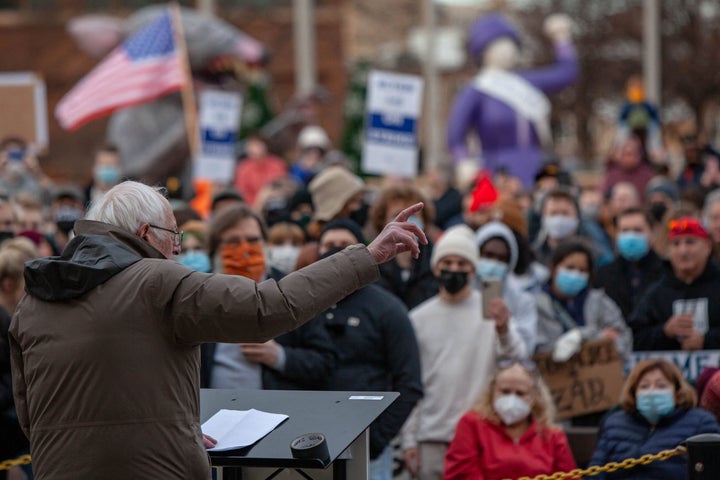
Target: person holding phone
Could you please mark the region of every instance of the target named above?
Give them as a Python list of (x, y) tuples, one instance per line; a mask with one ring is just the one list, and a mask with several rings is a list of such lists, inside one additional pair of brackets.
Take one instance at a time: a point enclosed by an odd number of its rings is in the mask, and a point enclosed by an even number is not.
[(535, 350), (537, 323), (537, 310), (535, 296), (531, 293), (522, 289), (517, 282), (511, 283), (505, 282), (508, 274), (514, 271), (519, 257), (519, 247), (515, 236), (510, 228), (500, 221), (492, 221), (479, 228), (475, 235), (479, 256), (476, 270), (478, 279), (483, 293), (483, 300), (489, 310), (492, 299), (497, 298), (501, 300), (510, 312), (511, 321), (516, 327), (525, 345), (527, 353)]
[(526, 355), (525, 345), (512, 322), (510, 312), (500, 297), (489, 302), (487, 313), (482, 315), (483, 293), (473, 286), (479, 257), (473, 231), (467, 225), (458, 225), (447, 230), (437, 241), (431, 257), (431, 268), (439, 283), (440, 292), (410, 311), (409, 315), (415, 331), (419, 349), (424, 395), (415, 407), (402, 429), (401, 440), (406, 467), (414, 478), (440, 480), (443, 476), (443, 464), (447, 448), (453, 437), (459, 418), (470, 409), (493, 373), (497, 358), (506, 357), (520, 358)]
[(50, 187), (52, 182), (43, 172), (40, 166), (34, 147), (27, 142), (23, 137), (8, 136), (0, 140), (0, 187), (10, 199), (20, 192), (26, 192), (40, 197)]

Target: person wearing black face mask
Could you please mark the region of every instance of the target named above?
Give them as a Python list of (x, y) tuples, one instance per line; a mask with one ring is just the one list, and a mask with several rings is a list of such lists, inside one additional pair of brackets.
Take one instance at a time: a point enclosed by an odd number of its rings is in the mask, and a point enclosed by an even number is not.
[(71, 185), (59, 186), (54, 193), (52, 201), (52, 217), (56, 227), (53, 239), (60, 253), (72, 237), (72, 232), (75, 222), (83, 217), (85, 213), (85, 196), (80, 189)]
[(422, 478), (441, 479), (444, 458), (447, 446), (452, 439), (458, 421), (478, 397), (495, 368), (496, 359), (502, 357), (526, 357), (525, 343), (510, 320), (510, 310), (501, 298), (494, 299), (488, 304), (487, 316), (483, 316), (482, 293), (473, 287), (479, 255), (473, 231), (467, 225), (458, 225), (445, 231), (436, 244), (431, 257), (431, 266), (440, 286), (439, 294), (409, 311), (420, 349), (424, 381), (424, 396), (404, 426), (401, 438), (406, 467), (412, 475)]
[[(392, 477), (392, 449), (389, 445), (422, 395), (419, 355), (417, 344), (404, 304), (396, 297), (378, 285), (373, 284), (356, 291), (316, 317), (312, 322), (322, 322), (330, 337), (339, 356), (336, 367), (328, 379), (327, 388), (331, 390), (374, 391), (398, 391), (402, 395), (388, 410), (371, 425), (369, 445), (370, 451), (369, 479), (374, 480)], [(364, 242), (361, 226), (347, 218), (339, 218), (329, 222), (320, 233), (318, 252), (320, 258), (325, 258), (348, 246)]]

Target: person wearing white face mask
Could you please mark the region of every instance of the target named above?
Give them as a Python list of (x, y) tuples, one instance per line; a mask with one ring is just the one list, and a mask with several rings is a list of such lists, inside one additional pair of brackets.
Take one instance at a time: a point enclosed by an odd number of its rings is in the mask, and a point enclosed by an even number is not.
[(612, 261), (614, 257), (610, 243), (600, 227), (595, 223), (589, 220), (581, 221), (578, 206), (574, 197), (569, 191), (559, 188), (548, 193), (544, 198), (541, 208), (541, 230), (533, 245), (533, 250), (538, 261), (545, 265), (548, 264), (553, 251), (561, 241), (576, 236), (580, 236), (589, 240), (598, 259), (598, 265), (603, 265)]
[[(601, 465), (613, 461), (618, 462), (630, 457), (635, 458), (673, 448), (692, 436), (705, 433), (720, 433), (720, 429), (713, 415), (703, 409), (695, 408), (697, 403), (695, 391), (684, 379), (682, 373), (673, 363), (660, 359), (650, 359), (639, 362), (631, 371), (623, 387), (620, 399), (621, 409), (607, 417), (603, 424), (596, 448), (589, 465)], [(686, 456), (680, 455), (661, 462), (656, 462), (613, 473), (602, 473), (598, 478), (602, 480), (620, 480), (675, 479), (687, 478), (688, 467)]]
[(593, 258), (591, 248), (580, 240), (569, 240), (560, 244), (553, 253), (551, 261), (551, 278), (536, 296), (538, 312), (537, 340), (536, 353), (540, 353), (552, 351), (554, 360), (561, 362), (566, 361), (579, 350), (583, 341), (605, 338), (614, 339), (616, 348), (621, 358), (628, 359), (632, 348), (632, 335), (622, 316), (620, 309), (602, 290), (591, 288), (589, 282), (593, 269)]
[(595, 287), (604, 289), (605, 293), (619, 306), (625, 319), (629, 318), (640, 299), (650, 286), (662, 276), (665, 270), (662, 259), (653, 251), (654, 236), (653, 229), (654, 222), (650, 213), (640, 208), (630, 208), (618, 214), (614, 221), (617, 233), (616, 240), (617, 258), (611, 263), (599, 268), (595, 280)]
[(518, 261), (519, 254), (517, 241), (511, 229), (503, 223), (498, 221), (492, 221), (487, 223), (476, 232), (476, 241), (479, 251), (479, 259), (476, 266), (476, 273), (480, 281), (496, 279), (503, 281), (503, 294), (502, 299), (512, 315), (510, 322), (515, 325), (526, 347), (527, 353), (535, 350), (537, 324), (537, 309), (534, 294), (523, 290), (517, 282), (506, 282), (507, 277), (514, 271)]
[(278, 280), (283, 276), (295, 270), (301, 247), (305, 242), (305, 235), (300, 226), (294, 223), (284, 221), (275, 224), (269, 229), (268, 235), (267, 259), (270, 269), (270, 276)]
[(478, 400), (473, 410), (461, 417), (445, 458), (445, 469), (444, 480), (452, 480), (529, 477), (574, 469), (576, 465), (565, 434), (561, 429), (553, 424), (555, 410), (549, 390), (540, 377), (533, 362), (526, 360), (504, 359), (498, 362), (498, 367), (488, 386)]

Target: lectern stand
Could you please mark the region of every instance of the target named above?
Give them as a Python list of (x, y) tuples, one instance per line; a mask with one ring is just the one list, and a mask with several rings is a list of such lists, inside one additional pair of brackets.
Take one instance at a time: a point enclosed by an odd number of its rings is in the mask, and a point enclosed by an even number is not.
[[(253, 408), (272, 413), (286, 414), (289, 418), (256, 444), (241, 450), (226, 452), (209, 452), (213, 466), (218, 468), (218, 480), (233, 480), (240, 477), (244, 480), (290, 479), (337, 480), (368, 480), (368, 426), (400, 395), (395, 392), (334, 392), (201, 389), (201, 424), (221, 409), (246, 410)], [(291, 441), (302, 434), (321, 432), (325, 436), (329, 452), (329, 460), (293, 458), (290, 448)]]

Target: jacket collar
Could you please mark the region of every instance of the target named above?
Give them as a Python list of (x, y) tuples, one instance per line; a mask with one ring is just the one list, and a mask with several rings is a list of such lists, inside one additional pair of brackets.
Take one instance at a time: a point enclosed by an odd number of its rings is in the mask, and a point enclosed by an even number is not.
[(166, 258), (161, 252), (136, 235), (111, 224), (90, 220), (79, 220), (75, 223), (74, 230), (77, 236), (84, 235), (99, 235), (108, 236), (122, 243), (144, 258), (158, 258), (162, 259)]

